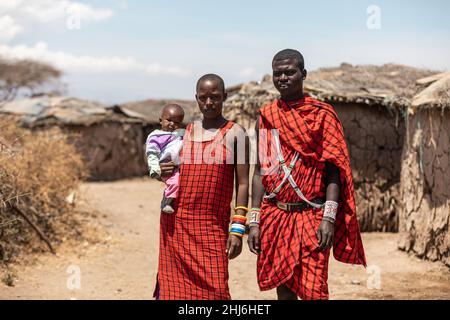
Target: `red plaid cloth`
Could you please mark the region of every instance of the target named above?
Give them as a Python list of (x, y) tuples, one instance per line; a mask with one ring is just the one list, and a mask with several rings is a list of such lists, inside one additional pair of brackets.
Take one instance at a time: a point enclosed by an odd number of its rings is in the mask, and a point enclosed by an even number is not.
[[(347, 148), (341, 123), (332, 107), (306, 95), (297, 102), (287, 104), (280, 99), (260, 109), (260, 150), (273, 159), (274, 149), (268, 142), (271, 138), (270, 129), (278, 129), (283, 154), (288, 166), (296, 151), (301, 155), (292, 173), (293, 177), (307, 199), (325, 198), (325, 162), (330, 162), (337, 166), (340, 172), (341, 188), (333, 248), (334, 257), (341, 262), (366, 265), (365, 257), (356, 215), (353, 180)], [(315, 250), (318, 245), (316, 235), (323, 214), (322, 210), (309, 209), (302, 212), (287, 213), (266, 202), (262, 204), (261, 225), (261, 253), (258, 258), (258, 277), (260, 288), (265, 291), (284, 284), (293, 289), (301, 298), (325, 299), (329, 296), (326, 284), (329, 252), (319, 253)], [(266, 159), (260, 158), (262, 170), (270, 173), (262, 177), (264, 187), (269, 194), (278, 184), (283, 176), (279, 171), (270, 171), (270, 164)], [(277, 199), (284, 202), (302, 202), (287, 181), (278, 194)], [(267, 133), (266, 139), (261, 137)]]
[[(234, 165), (226, 163), (226, 146), (220, 138), (234, 125), (230, 120), (220, 131), (219, 138), (205, 142), (196, 142), (191, 140), (192, 125), (188, 126), (186, 131), (182, 153), (182, 163), (180, 167), (180, 183), (179, 194), (175, 204), (175, 213), (170, 215), (161, 213), (160, 224), (160, 244), (157, 291), (155, 292), (159, 299), (168, 300), (207, 300), (211, 299), (222, 300), (230, 299), (228, 284), (228, 259), (226, 253), (226, 246), (230, 217), (230, 204), (232, 200), (234, 175)], [(222, 149), (223, 161), (210, 163), (218, 151)], [(195, 163), (195, 159), (200, 159), (202, 163)]]

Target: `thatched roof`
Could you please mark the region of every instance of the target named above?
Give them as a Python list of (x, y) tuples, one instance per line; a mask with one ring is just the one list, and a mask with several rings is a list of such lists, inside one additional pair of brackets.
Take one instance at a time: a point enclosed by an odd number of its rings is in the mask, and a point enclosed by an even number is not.
[[(310, 72), (304, 83), (305, 92), (316, 98), (329, 103), (354, 103), (370, 105), (379, 105), (391, 108), (400, 108), (409, 106), (417, 92), (421, 91), (429, 82), (416, 83), (417, 81), (437, 74), (436, 72), (401, 65), (389, 64), (379, 66), (369, 65), (353, 66), (345, 63), (337, 67), (323, 68)], [(247, 117), (251, 118), (255, 116), (260, 107), (278, 97), (279, 94), (273, 85), (271, 76), (267, 75), (259, 82), (251, 82), (227, 88), (228, 98), (225, 104), (225, 113), (229, 118), (234, 119)]]
[(446, 72), (424, 79), (420, 79), (416, 82), (423, 84), (424, 83), (430, 85), (422, 91), (417, 94), (413, 99), (410, 110), (413, 111), (420, 108), (431, 108), (435, 107), (446, 108), (450, 108), (450, 72)]
[(8, 102), (0, 106), (0, 114), (8, 114), (16, 116), (20, 120), (22, 124), (29, 127), (33, 127), (45, 125), (77, 125), (88, 126), (105, 121), (112, 121), (128, 123), (144, 123), (143, 119), (138, 119), (130, 117), (117, 110), (105, 106), (99, 103), (91, 101), (68, 97), (50, 97), (44, 96), (35, 98), (19, 100)]
[(343, 63), (340, 67), (330, 68), (323, 68), (313, 72), (308, 76), (305, 82), (305, 91), (323, 100), (328, 101), (351, 102), (362, 103), (370, 105), (374, 104), (392, 107), (401, 107), (408, 106), (420, 88), (416, 81), (422, 78), (429, 77), (437, 72), (400, 65), (392, 64), (387, 64), (380, 66), (368, 65), (354, 66)]
[(129, 116), (134, 117), (139, 117), (150, 123), (159, 123), (159, 119), (161, 115), (161, 111), (165, 105), (173, 103), (178, 104), (184, 109), (185, 113), (185, 117), (184, 122), (187, 123), (191, 122), (197, 119), (198, 109), (197, 105), (195, 101), (187, 100), (171, 100), (167, 99), (159, 100), (150, 99), (148, 100), (140, 101), (123, 104), (114, 106), (116, 108), (118, 108), (123, 112)]

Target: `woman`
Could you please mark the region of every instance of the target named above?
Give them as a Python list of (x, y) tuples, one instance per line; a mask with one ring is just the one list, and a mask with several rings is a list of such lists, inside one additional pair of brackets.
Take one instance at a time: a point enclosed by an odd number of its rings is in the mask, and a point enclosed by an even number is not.
[[(218, 75), (208, 74), (198, 80), (196, 90), (196, 99), (203, 118), (201, 122), (190, 124), (186, 130), (181, 158), (179, 195), (175, 203), (175, 215), (161, 215), (160, 234), (160, 245), (158, 275), (155, 297), (159, 299), (192, 300), (196, 299), (205, 300), (209, 299), (226, 300), (230, 299), (228, 284), (228, 259), (233, 259), (239, 255), (242, 249), (242, 237), (235, 234), (228, 234), (230, 219), (230, 205), (233, 194), (234, 175), (236, 174), (237, 184), (236, 201), (238, 206), (235, 214), (245, 216), (248, 197), (248, 176), (249, 172), (248, 157), (248, 140), (245, 136), (245, 130), (238, 125), (225, 119), (222, 114), (222, 106), (227, 97), (223, 81)], [(173, 163), (161, 164), (162, 175), (170, 175), (174, 168)]]

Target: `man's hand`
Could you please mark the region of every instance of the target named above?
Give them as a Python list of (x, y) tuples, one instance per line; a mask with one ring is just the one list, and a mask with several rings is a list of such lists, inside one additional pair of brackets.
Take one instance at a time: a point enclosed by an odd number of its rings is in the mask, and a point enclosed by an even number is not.
[(166, 178), (164, 177), (169, 177), (173, 174), (175, 167), (175, 166), (174, 162), (170, 161), (172, 162), (167, 162), (161, 163), (160, 161), (161, 177)]
[(260, 250), (260, 230), (259, 226), (251, 226), (250, 229), (248, 237), (248, 245), (251, 252), (255, 254), (259, 254)]
[(240, 254), (242, 250), (242, 238), (238, 236), (230, 234), (227, 243), (227, 248), (226, 252), (228, 255), (228, 259), (233, 259), (240, 255)]
[(332, 244), (333, 244), (334, 232), (334, 224), (331, 222), (326, 220), (322, 220), (322, 221), (317, 232), (317, 237), (319, 245), (318, 250), (319, 251), (325, 250), (326, 249), (331, 248)]

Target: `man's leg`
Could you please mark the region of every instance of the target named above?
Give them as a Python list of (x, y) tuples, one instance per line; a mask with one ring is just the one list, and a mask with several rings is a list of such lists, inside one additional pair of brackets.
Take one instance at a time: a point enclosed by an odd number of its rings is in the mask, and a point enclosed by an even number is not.
[(281, 286), (277, 287), (277, 292), (278, 300), (298, 300), (298, 299), (297, 295), (284, 285), (279, 285)]

